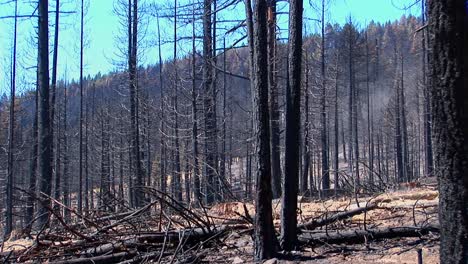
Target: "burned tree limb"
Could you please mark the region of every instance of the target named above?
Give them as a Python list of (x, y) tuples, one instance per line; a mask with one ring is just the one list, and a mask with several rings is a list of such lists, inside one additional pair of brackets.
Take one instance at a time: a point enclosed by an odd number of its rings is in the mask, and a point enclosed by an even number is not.
[(338, 231), (325, 233), (304, 233), (299, 236), (299, 241), (306, 244), (321, 244), (325, 243), (332, 244), (339, 244), (343, 243), (350, 244), (354, 244), (361, 243), (372, 240), (397, 238), (404, 237), (418, 237), (432, 233), (439, 233), (439, 226), (427, 226), (425, 227), (392, 227), (376, 229), (360, 230), (352, 230), (341, 232)]
[(338, 213), (324, 219), (317, 220), (315, 219), (311, 221), (298, 225), (298, 229), (312, 230), (316, 228), (328, 225), (336, 222), (342, 220), (358, 215), (371, 210), (377, 209), (379, 207), (375, 204), (374, 204), (364, 207), (359, 207), (355, 209), (343, 212)]

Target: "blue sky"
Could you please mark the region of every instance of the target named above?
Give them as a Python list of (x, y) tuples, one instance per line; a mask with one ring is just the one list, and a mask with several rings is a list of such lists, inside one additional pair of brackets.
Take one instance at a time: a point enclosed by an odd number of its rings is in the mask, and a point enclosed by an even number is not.
[[(99, 72), (104, 73), (124, 68), (125, 59), (121, 57), (120, 48), (125, 50), (125, 38), (117, 39), (122, 35), (120, 29), (119, 18), (113, 13), (118, 0), (85, 0), (87, 4), (85, 33), (87, 41), (85, 53), (85, 74), (94, 75)], [(398, 19), (405, 14), (420, 14), (419, 5), (407, 10), (401, 9), (415, 0), (331, 0), (327, 12), (327, 21), (343, 24), (351, 16), (361, 27), (371, 21), (383, 22)], [(79, 13), (61, 15), (61, 23), (59, 57), (59, 77), (77, 78), (79, 68)], [(34, 27), (37, 19), (23, 19), (19, 22), (18, 53), (18, 88), (20, 92), (31, 88), (31, 83), (34, 79), (35, 73), (31, 67), (35, 65), (35, 47), (34, 40), (35, 34)], [(9, 86), (9, 71), (11, 63), (11, 51), (13, 24), (11, 19), (1, 19), (0, 27), (0, 93), (7, 91)], [(158, 51), (155, 44), (157, 34), (156, 19), (154, 15), (147, 15), (146, 19), (149, 23), (147, 27), (141, 31), (146, 33), (143, 39), (141, 65), (153, 64), (157, 63)], [(225, 19), (244, 18), (243, 6), (241, 3), (237, 8), (228, 9), (218, 16)], [(172, 23), (166, 19), (161, 19), (162, 36), (165, 41), (172, 41)], [(79, 11), (80, 4), (78, 0), (62, 0), (61, 10), (68, 11)], [(23, 0), (19, 0), (19, 14), (30, 14), (34, 9), (34, 5)], [(305, 17), (312, 18), (317, 18), (319, 14), (310, 7), (309, 0), (305, 0)], [(0, 6), (0, 16), (13, 15), (14, 11), (12, 4)], [(172, 59), (172, 44), (168, 43), (163, 46), (163, 59)], [(180, 35), (190, 34), (192, 26), (179, 26)], [(179, 56), (185, 54), (189, 46), (181, 42), (178, 43), (179, 51)], [(318, 30), (319, 24), (315, 22), (308, 22), (308, 31)], [(156, 2), (162, 5), (174, 2), (168, 1), (145, 0), (148, 4)], [(280, 20), (280, 28), (287, 24), (287, 16), (283, 14)], [(280, 11), (287, 11), (287, 5), (283, 1), (280, 5)], [(55, 1), (50, 0), (50, 10), (54, 10)], [(314, 3), (320, 4), (320, 0), (310, 0)], [(53, 24), (53, 13), (50, 17), (51, 24)], [(179, 0), (179, 2), (186, 2), (186, 0)], [(238, 36), (245, 32), (240, 32)]]

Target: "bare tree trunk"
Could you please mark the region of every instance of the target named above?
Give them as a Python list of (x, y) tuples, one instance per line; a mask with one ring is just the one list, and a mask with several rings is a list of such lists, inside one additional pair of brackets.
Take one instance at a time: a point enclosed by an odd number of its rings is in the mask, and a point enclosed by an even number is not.
[[(423, 84), (424, 104), (423, 109), (424, 137), (425, 147), (424, 145), (425, 161), (425, 176), (433, 176), (433, 171), (434, 163), (433, 158), (432, 135), (432, 130), (431, 126), (432, 122), (431, 111), (431, 102), (430, 93), (427, 80), (427, 76), (426, 72), (427, 68), (428, 54), (426, 46), (428, 39), (428, 32), (425, 30), (422, 31), (423, 36), (422, 41), (422, 66)], [(424, 25), (426, 22), (426, 0), (421, 0), (421, 10), (422, 24)]]
[(308, 189), (308, 181), (310, 162), (310, 153), (309, 132), (310, 128), (309, 113), (310, 108), (309, 105), (309, 63), (306, 55), (305, 67), (306, 67), (304, 75), (305, 75), (304, 91), (305, 97), (304, 111), (305, 119), (303, 131), (304, 131), (303, 154), (302, 152), (303, 157), (302, 159), (303, 161), (302, 178), (300, 182), (301, 190), (300, 190), (304, 195)]
[(321, 140), (322, 162), (322, 189), (327, 197), (330, 187), (329, 162), (329, 157), (328, 153), (329, 149), (328, 140), (327, 121), (326, 110), (326, 85), (325, 50), (325, 0), (322, 0), (321, 3), (321, 93), (320, 97), (321, 117), (320, 119), (321, 123)]
[[(268, 97), (268, 68), (267, 31), (267, 18), (266, 14), (267, 8), (266, 0), (257, 0), (254, 11), (255, 24), (254, 51), (254, 63), (255, 72), (254, 79), (256, 99), (256, 110), (258, 123), (256, 136), (257, 142), (257, 154), (258, 162), (256, 191), (257, 193), (255, 203), (256, 208), (255, 229), (255, 259), (259, 261), (272, 258), (276, 255), (277, 249), (277, 241), (273, 224), (272, 207), (271, 173), (270, 142), (270, 127)], [(250, 9), (250, 1), (248, 0), (246, 2)]]
[(178, 79), (177, 56), (177, 0), (175, 0), (174, 11), (174, 44), (173, 48), (174, 66), (174, 87), (173, 104), (175, 125), (174, 128), (175, 161), (175, 169), (172, 182), (173, 184), (174, 196), (177, 201), (182, 201), (181, 171), (180, 156), (179, 128), (178, 113)]
[(191, 93), (192, 97), (192, 133), (193, 155), (193, 170), (194, 188), (194, 192), (195, 198), (199, 204), (203, 202), (202, 198), (201, 189), (200, 175), (201, 175), (199, 163), (198, 135), (198, 120), (197, 97), (198, 95), (196, 85), (196, 49), (195, 42), (196, 38), (195, 25), (195, 6), (192, 12), (192, 59), (191, 63), (192, 71), (192, 89)]
[(339, 180), (339, 127), (338, 98), (338, 82), (339, 72), (338, 68), (339, 63), (338, 56), (336, 57), (336, 61), (335, 68), (336, 66), (335, 85), (334, 112), (334, 156), (334, 182), (335, 196), (337, 193), (337, 189), (338, 191), (340, 187)]
[[(131, 151), (132, 159), (131, 157), (133, 173), (132, 174), (135, 179), (135, 188), (141, 188), (144, 184), (143, 180), (145, 175), (142, 165), (140, 146), (139, 112), (138, 84), (137, 67), (137, 57), (138, 35), (138, 0), (129, 1), (129, 25), (129, 66), (130, 94), (130, 104), (131, 134)], [(144, 202), (144, 197), (143, 192), (136, 190), (134, 192), (134, 207), (141, 207)]]
[[(46, 195), (51, 196), (52, 158), (53, 136), (51, 132), (49, 94), (49, 69), (48, 24), (48, 0), (39, 0), (38, 7), (38, 14), (39, 18), (38, 27), (38, 68), (39, 98), (39, 108), (38, 131), (39, 147), (38, 151), (39, 155), (39, 190)], [(50, 207), (50, 199), (46, 198), (38, 204), (38, 213), (39, 215), (37, 225), (39, 229), (48, 224), (50, 211), (46, 208)]]
[(206, 201), (209, 205), (216, 201), (216, 194), (218, 177), (217, 176), (217, 154), (216, 112), (215, 97), (214, 99), (216, 85), (213, 81), (213, 53), (211, 15), (212, 17), (212, 0), (204, 0), (203, 17), (203, 71), (204, 91), (205, 137), (205, 169), (207, 186), (206, 197)]
[(38, 85), (35, 91), (35, 108), (33, 124), (32, 129), (32, 146), (30, 156), (29, 167), (28, 190), (29, 194), (27, 200), (27, 205), (25, 221), (28, 226), (29, 224), (28, 230), (29, 229), (34, 217), (34, 209), (36, 202), (36, 200), (34, 196), (36, 192), (37, 169), (38, 165), (38, 104)]
[(84, 47), (84, 0), (81, 0), (81, 13), (80, 36), (80, 78), (80, 101), (79, 134), (79, 180), (78, 184), (79, 188), (78, 193), (78, 211), (81, 215), (83, 206), (83, 192), (82, 188), (83, 178), (83, 88), (83, 71), (84, 63), (83, 65)]
[[(68, 100), (68, 92), (67, 87), (65, 87), (63, 95), (64, 102), (63, 111), (64, 118), (63, 123), (64, 130), (63, 133), (64, 154), (63, 161), (63, 176), (64, 180), (63, 195), (63, 201), (66, 206), (70, 208), (71, 204), (70, 176), (68, 170), (69, 172), (69, 156), (68, 149), (69, 151), (68, 138), (68, 108), (67, 104)], [(71, 212), (65, 208), (64, 213), (64, 217), (67, 221), (71, 218)]]
[(466, 201), (468, 201), (468, 179), (467, 175), (468, 167), (468, 111), (468, 54), (467, 50), (468, 44), (468, 14), (466, 1), (453, 1), (431, 0), (428, 2), (429, 22), (429, 37), (430, 41), (429, 50), (430, 83), (429, 85), (432, 98), (432, 115), (434, 123), (433, 130), (434, 150), (436, 165), (435, 173), (438, 178), (440, 195), (439, 208), (439, 218), (441, 226), (440, 263), (455, 264), (468, 263), (468, 213)]
[(159, 183), (160, 191), (164, 193), (166, 192), (166, 187), (167, 183), (166, 178), (166, 151), (164, 139), (165, 129), (164, 119), (165, 117), (164, 96), (164, 88), (162, 68), (163, 66), (161, 46), (162, 46), (161, 39), (159, 18), (159, 14), (157, 18), (158, 34), (158, 44), (159, 66), (159, 73), (160, 95), (160, 111), (161, 115), (160, 126), (160, 181)]
[(276, 33), (276, 28), (277, 24), (276, 19), (276, 1), (268, 1), (268, 61), (269, 99), (270, 109), (271, 149), (272, 179), (272, 190), (274, 199), (281, 197), (281, 177), (282, 179), (280, 160), (280, 115), (278, 101), (277, 72), (277, 56)]
[(286, 120), (285, 178), (283, 188), (281, 219), (281, 245), (284, 250), (288, 251), (293, 250), (297, 243), (297, 203), (299, 163), (300, 163), (299, 151), (300, 137), (300, 111), (301, 85), (302, 47), (302, 34), (303, 12), (303, 0), (291, 0), (290, 5), (289, 18), (290, 22), (289, 37), (289, 65), (288, 69), (289, 75), (287, 93)]
[(13, 199), (14, 173), (14, 148), (15, 126), (15, 107), (16, 85), (16, 67), (17, 33), (18, 17), (17, 19), (18, 11), (18, 4), (17, 0), (15, 0), (15, 13), (14, 24), (13, 57), (11, 79), (12, 80), (10, 92), (9, 120), (8, 135), (8, 148), (7, 175), (5, 187), (6, 191), (5, 206), (5, 215), (4, 238), (8, 238), (13, 230)]
[[(52, 72), (51, 88), (52, 92), (51, 105), (51, 112), (50, 110), (51, 115), (50, 120), (51, 118), (51, 134), (54, 135), (55, 121), (56, 98), (57, 88), (56, 89), (57, 83), (57, 71), (58, 51), (59, 27), (60, 1), (56, 0), (55, 13), (54, 41), (53, 51)], [(56, 158), (54, 164), (55, 170), (54, 168), (55, 188), (54, 195), (55, 199), (60, 199), (61, 188), (60, 183), (61, 185), (61, 179), (60, 171), (57, 167), (60, 160), (58, 157), (60, 154), (58, 150), (55, 154)], [(58, 204), (53, 207), (58, 208)], [(58, 141), (59, 136), (56, 137)]]

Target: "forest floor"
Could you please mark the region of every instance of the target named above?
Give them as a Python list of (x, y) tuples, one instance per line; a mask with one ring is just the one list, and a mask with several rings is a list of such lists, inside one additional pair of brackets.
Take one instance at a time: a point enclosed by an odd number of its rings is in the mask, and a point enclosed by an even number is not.
[[(216, 205), (208, 209), (181, 209), (176, 206), (171, 209), (180, 216), (172, 217), (155, 209), (129, 212), (118, 217), (87, 217), (82, 225), (64, 225), (59, 223), (48, 231), (44, 231), (39, 240), (37, 236), (32, 239), (11, 239), (3, 244), (2, 259), (13, 262), (48, 263), (151, 263), (160, 261), (164, 263), (253, 263), (253, 248), (251, 219), (254, 214), (254, 207), (252, 203), (231, 202)], [(432, 185), (388, 192), (379, 195), (321, 200), (315, 200), (309, 197), (299, 197), (298, 219), (301, 230), (300, 236), (301, 246), (298, 250), (268, 261), (267, 264), (280, 263), (340, 263), (347, 262), (367, 264), (374, 263), (418, 263), (418, 250), (421, 250), (423, 263), (439, 263), (438, 251), (439, 241), (438, 232), (424, 227), (438, 226), (438, 193)], [(273, 201), (275, 227), (279, 230), (281, 205), (279, 200)], [(339, 217), (324, 226), (322, 221), (328, 220), (341, 214), (361, 210), (357, 207), (370, 208), (344, 218)], [(205, 223), (215, 228), (216, 232), (211, 231), (206, 234), (204, 228), (199, 228)], [(409, 229), (409, 234), (400, 235), (391, 233), (402, 228)], [(382, 238), (377, 234), (382, 231)]]
[[(418, 257), (417, 249), (421, 249), (423, 262), (432, 264), (439, 263), (439, 243), (438, 234), (430, 233), (420, 237), (404, 237), (356, 243), (349, 241), (347, 243), (333, 244), (326, 243), (306, 245), (302, 247), (297, 251), (270, 261), (269, 264), (278, 263), (351, 263), (357, 264), (386, 263), (404, 264), (417, 263)], [(377, 203), (379, 207), (364, 214), (356, 215), (328, 226), (331, 234), (333, 230), (345, 231), (391, 227), (408, 227), (434, 225), (438, 225), (438, 193), (434, 188), (422, 187), (408, 190), (394, 191), (372, 197), (363, 197), (358, 199), (361, 207), (371, 203)], [(252, 263), (253, 242), (249, 234), (234, 232), (224, 240), (224, 245), (212, 251), (205, 259), (210, 262), (223, 263)], [(299, 224), (312, 219), (318, 219), (337, 212), (346, 211), (357, 208), (356, 199), (331, 199), (324, 201), (308, 201), (305, 197), (300, 204), (300, 218)], [(224, 204), (211, 209), (211, 213), (225, 217), (232, 218), (241, 213), (243, 209), (241, 204)], [(274, 205), (275, 226), (279, 229), (280, 222), (279, 217), (281, 204), (275, 200)], [(253, 215), (253, 205), (248, 204), (249, 213)], [(322, 233), (326, 227), (314, 231)]]

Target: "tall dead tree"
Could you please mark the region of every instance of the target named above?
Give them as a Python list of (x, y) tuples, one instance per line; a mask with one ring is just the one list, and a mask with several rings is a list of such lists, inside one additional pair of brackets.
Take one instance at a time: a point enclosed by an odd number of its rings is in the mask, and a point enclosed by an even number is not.
[(455, 1), (429, 0), (428, 5), (429, 19), (428, 23), (429, 31), (429, 59), (430, 89), (432, 100), (433, 133), (435, 161), (436, 168), (435, 173), (438, 177), (440, 197), (439, 206), (439, 218), (441, 226), (441, 232), (440, 259), (441, 263), (454, 264), (468, 263), (468, 213), (466, 201), (468, 200), (468, 129), (467, 125), (468, 121), (468, 49), (468, 6), (466, 1)]
[[(253, 77), (255, 88), (257, 123), (256, 139), (258, 166), (257, 170), (256, 189), (257, 193), (255, 203), (256, 210), (255, 227), (255, 259), (258, 261), (273, 258), (276, 254), (277, 248), (277, 242), (273, 224), (272, 207), (271, 170), (270, 147), (270, 121), (268, 101), (268, 59), (267, 36), (267, 5), (266, 0), (258, 0), (255, 5), (254, 14), (254, 28), (255, 32), (254, 37), (254, 65), (251, 65), (255, 70)], [(250, 10), (250, 0), (246, 0), (246, 4)]]
[[(428, 57), (427, 45), (428, 39), (428, 34), (427, 30), (423, 30), (422, 33), (423, 36), (421, 41), (422, 45), (422, 68), (423, 88), (424, 104), (423, 108), (424, 140), (424, 145), (425, 163), (424, 170), (426, 176), (432, 176), (434, 164), (433, 157), (432, 134), (432, 129), (431, 125), (432, 123), (431, 110), (430, 93), (428, 85), (427, 67)], [(422, 25), (426, 24), (426, 0), (421, 0), (421, 13)]]
[(160, 120), (160, 176), (159, 187), (161, 192), (166, 193), (166, 183), (167, 185), (166, 176), (166, 150), (164, 138), (165, 132), (165, 125), (164, 120), (165, 116), (164, 97), (163, 67), (162, 54), (161, 45), (162, 47), (161, 38), (161, 32), (160, 28), (159, 15), (157, 16), (158, 38), (158, 46), (159, 68), (159, 73), (160, 95), (160, 115), (161, 113)]
[[(39, 108), (38, 131), (39, 147), (38, 151), (39, 155), (39, 191), (48, 196), (51, 196), (52, 166), (52, 158), (53, 136), (51, 133), (50, 110), (49, 93), (49, 65), (48, 28), (48, 0), (39, 0), (38, 5), (38, 76)], [(47, 197), (42, 197), (43, 199), (38, 204), (38, 219), (37, 226), (40, 228), (47, 225), (50, 213), (48, 209), (50, 206), (50, 199)]]
[(289, 20), (288, 71), (288, 84), (286, 98), (286, 115), (285, 170), (283, 189), (281, 217), (281, 246), (285, 251), (293, 250), (297, 243), (297, 201), (300, 158), (300, 115), (301, 96), (302, 38), (303, 12), (303, 0), (290, 0)]
[(211, 15), (212, 17), (212, 0), (204, 0), (203, 5), (203, 82), (204, 92), (203, 99), (205, 126), (205, 159), (204, 166), (206, 188), (206, 200), (207, 204), (211, 204), (215, 202), (216, 196), (215, 192), (217, 189), (217, 163), (217, 141), (216, 108), (214, 95), (215, 95), (216, 84), (213, 81), (213, 57), (212, 30)]
[(202, 202), (200, 174), (199, 156), (198, 137), (198, 118), (197, 99), (198, 95), (196, 85), (196, 49), (195, 12), (195, 5), (192, 11), (192, 53), (191, 64), (192, 84), (191, 82), (192, 88), (191, 92), (192, 100), (192, 128), (193, 160), (193, 176), (194, 192), (195, 198), (198, 203)]
[(173, 54), (174, 62), (173, 60), (174, 72), (174, 88), (172, 100), (174, 115), (174, 162), (173, 181), (172, 179), (173, 194), (174, 198), (178, 201), (182, 201), (181, 171), (179, 132), (179, 120), (178, 103), (178, 76), (177, 53), (177, 0), (174, 0), (174, 37)]
[(268, 1), (268, 67), (269, 95), (270, 112), (271, 148), (272, 179), (272, 183), (273, 199), (281, 197), (281, 180), (280, 149), (280, 115), (278, 99), (277, 74), (277, 55), (276, 32), (277, 23), (276, 14), (276, 0)]
[[(135, 180), (134, 187), (139, 188), (143, 187), (143, 180), (145, 176), (142, 163), (140, 147), (139, 111), (139, 100), (137, 68), (137, 57), (138, 35), (138, 0), (129, 0), (128, 5), (128, 40), (129, 48), (128, 56), (129, 80), (130, 102), (130, 116), (131, 128), (130, 126), (131, 133), (130, 146), (132, 175)], [(134, 195), (134, 207), (142, 207), (144, 200), (143, 192), (136, 190), (132, 192)]]
[(8, 238), (13, 230), (13, 206), (14, 166), (14, 148), (15, 126), (15, 107), (16, 85), (16, 71), (17, 41), (18, 11), (18, 2), (19, 1), (15, 0), (14, 30), (13, 43), (12, 66), (11, 79), (10, 98), (9, 115), (8, 138), (8, 146), (7, 169), (7, 175), (5, 187), (6, 196), (5, 201), (5, 215), (4, 238)]
[(36, 201), (34, 195), (30, 195), (36, 193), (37, 170), (38, 164), (38, 116), (39, 112), (38, 103), (38, 82), (37, 82), (35, 91), (34, 96), (35, 103), (33, 123), (32, 128), (31, 142), (32, 146), (31, 148), (29, 164), (28, 173), (28, 189), (29, 194), (26, 201), (26, 212), (25, 221), (28, 229), (30, 229), (34, 216), (34, 212)]
[(84, 91), (83, 83), (84, 51), (84, 0), (81, 0), (80, 31), (80, 78), (80, 99), (79, 134), (79, 165), (78, 198), (78, 212), (82, 214), (83, 202), (83, 143), (83, 89)]
[(321, 85), (320, 104), (321, 110), (320, 114), (321, 130), (321, 142), (322, 174), (322, 189), (326, 194), (330, 188), (329, 162), (329, 158), (328, 151), (329, 153), (328, 136), (327, 121), (326, 98), (326, 66), (325, 55), (326, 49), (325, 44), (325, 0), (322, 0), (321, 5), (321, 50), (320, 48), (321, 56)]
[[(60, 1), (56, 0), (55, 11), (55, 16), (54, 39), (53, 50), (52, 65), (51, 88), (52, 92), (51, 105), (51, 133), (54, 134), (54, 130), (56, 125), (57, 125), (55, 119), (56, 104), (57, 84), (57, 74), (58, 52), (58, 48), (60, 16)], [(55, 153), (54, 171), (55, 183), (55, 188), (54, 197), (58, 200), (61, 190), (60, 186), (61, 180), (60, 170), (56, 168), (58, 167), (60, 162), (60, 156), (58, 144), (59, 136), (56, 136), (55, 139), (57, 139), (57, 144), (56, 148), (58, 152)], [(57, 205), (53, 207), (57, 207)]]

